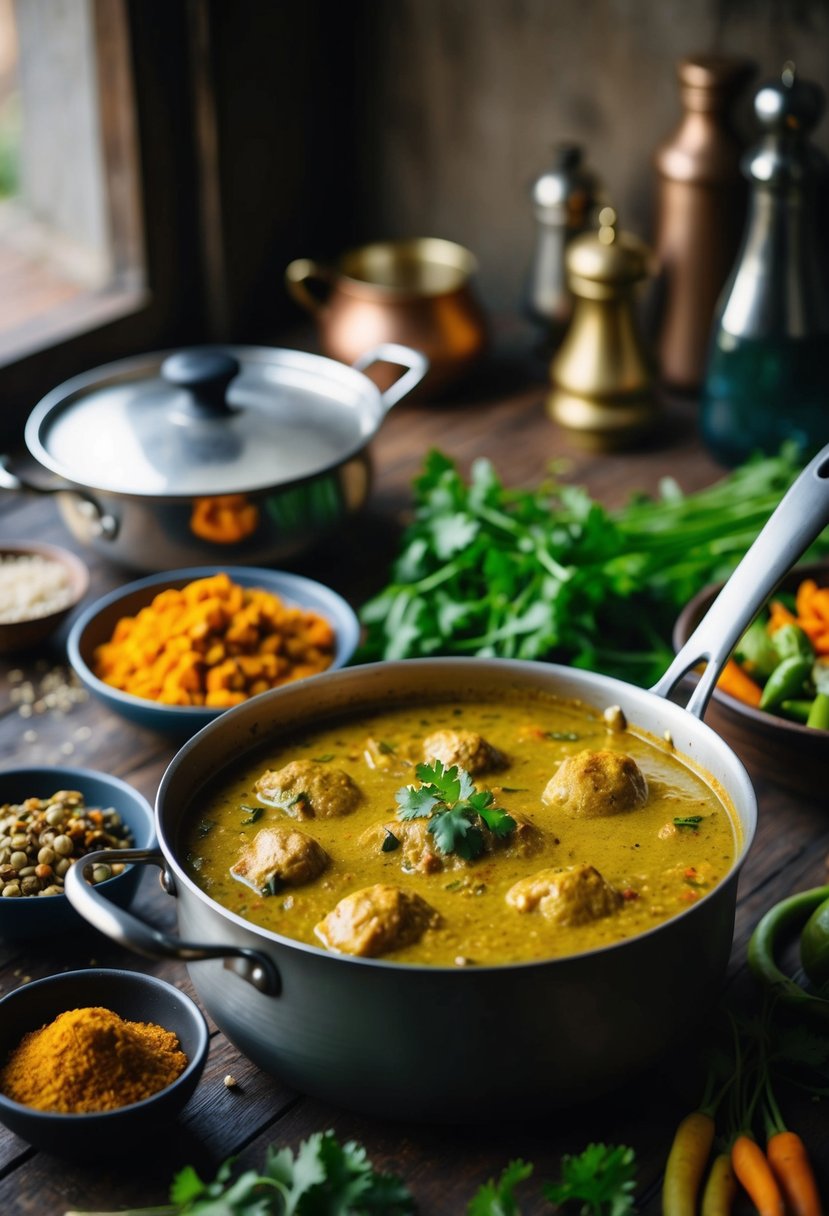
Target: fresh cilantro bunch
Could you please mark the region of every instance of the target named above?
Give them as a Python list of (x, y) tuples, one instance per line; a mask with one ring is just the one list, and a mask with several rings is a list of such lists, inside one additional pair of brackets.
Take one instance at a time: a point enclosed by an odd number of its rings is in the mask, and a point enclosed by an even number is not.
[[(287, 1148), (268, 1147), (262, 1171), (248, 1170), (233, 1179), (233, 1160), (222, 1163), (213, 1182), (205, 1183), (191, 1165), (176, 1174), (171, 1189), (169, 1206), (121, 1212), (118, 1216), (409, 1216), (416, 1211), (411, 1194), (398, 1177), (376, 1172), (362, 1147), (354, 1142), (340, 1143), (332, 1131), (313, 1134), (300, 1145), (295, 1155)], [(116, 1214), (91, 1213), (86, 1216), (112, 1216)], [(83, 1216), (68, 1211), (65, 1216)]]
[[(585, 1216), (632, 1216), (635, 1212), (632, 1195), (636, 1184), (636, 1162), (634, 1150), (628, 1147), (591, 1143), (578, 1156), (565, 1156), (562, 1161), (560, 1182), (543, 1185), (543, 1195), (555, 1208)], [(515, 1193), (515, 1187), (531, 1176), (534, 1168), (520, 1160), (509, 1162), (497, 1181), (490, 1181), (479, 1189), (467, 1207), (467, 1216), (521, 1216)]]
[(429, 818), (428, 832), (433, 835), (437, 848), (444, 854), (456, 854), (466, 860), (475, 860), (485, 850), (485, 838), (480, 823), (501, 839), (508, 836), (515, 830), (515, 820), (504, 810), (495, 806), (491, 791), (478, 791), (468, 773), (457, 766), (446, 768), (437, 758), (432, 764), (420, 763), (415, 771), (421, 786), (405, 786), (395, 794), (400, 820)]
[(560, 1205), (573, 1201), (581, 1204), (579, 1210), (582, 1216), (629, 1216), (634, 1213), (633, 1194), (636, 1183), (636, 1162), (634, 1150), (625, 1146), (609, 1146), (592, 1142), (579, 1156), (565, 1156), (562, 1162), (561, 1182), (544, 1186), (544, 1195), (553, 1204)]
[[(582, 487), (549, 481), (530, 491), (506, 489), (487, 460), (474, 461), (468, 483), (448, 456), (432, 450), (414, 484), (414, 519), (404, 534), (387, 586), (361, 608), (366, 637), (357, 657), (363, 661), (453, 654), (532, 659), (551, 658), (648, 686), (660, 677), (672, 658), (671, 629), (680, 608), (705, 585), (728, 577), (803, 466), (796, 449), (789, 445), (776, 457), (756, 457), (704, 490), (685, 495), (673, 478), (663, 478), (658, 498), (639, 496), (614, 513), (592, 499)], [(811, 556), (829, 552), (829, 533), (810, 550)]]

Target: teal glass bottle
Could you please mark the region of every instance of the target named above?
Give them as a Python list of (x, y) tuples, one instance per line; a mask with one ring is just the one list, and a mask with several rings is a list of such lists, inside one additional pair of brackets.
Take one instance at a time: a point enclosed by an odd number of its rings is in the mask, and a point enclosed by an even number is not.
[(749, 210), (741, 249), (721, 297), (715, 317), (701, 396), (700, 424), (703, 441), (719, 462), (731, 466), (742, 462), (754, 452), (776, 453), (784, 441), (795, 441), (805, 457), (829, 442), (829, 294), (826, 262), (817, 225), (818, 192), (829, 168), (829, 163), (807, 138), (823, 113), (824, 93), (815, 83), (797, 79), (792, 65), (786, 65), (780, 81), (766, 83), (755, 96), (754, 109), (764, 135), (744, 159), (742, 167), (750, 185)]

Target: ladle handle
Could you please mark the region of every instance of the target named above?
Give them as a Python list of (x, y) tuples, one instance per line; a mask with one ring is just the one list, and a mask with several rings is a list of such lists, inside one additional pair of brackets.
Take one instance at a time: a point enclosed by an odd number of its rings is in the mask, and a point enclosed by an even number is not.
[(181, 941), (139, 920), (135, 915), (112, 903), (85, 878), (85, 873), (96, 865), (123, 862), (158, 865), (162, 870), (162, 886), (167, 875), (163, 855), (155, 849), (113, 849), (87, 854), (68, 870), (64, 879), (65, 893), (70, 903), (88, 922), (113, 941), (145, 957), (153, 959), (174, 959), (185, 963), (209, 959), (225, 959), (224, 965), (266, 995), (279, 995), (281, 983), (275, 966), (266, 955), (249, 948), (227, 944), (196, 943)]
[(706, 668), (686, 706), (688, 711), (701, 719), (723, 668), (737, 642), (784, 576), (829, 523), (829, 448), (828, 444), (798, 476), (705, 615), (661, 678), (650, 690), (665, 698), (687, 672), (704, 660)]

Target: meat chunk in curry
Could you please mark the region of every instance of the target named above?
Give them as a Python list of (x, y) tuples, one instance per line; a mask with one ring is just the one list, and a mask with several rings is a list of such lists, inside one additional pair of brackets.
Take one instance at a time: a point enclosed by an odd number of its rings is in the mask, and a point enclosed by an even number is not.
[(442, 729), (434, 732), (426, 737), (423, 742), (424, 761), (440, 760), (446, 768), (457, 766), (464, 769), (473, 776), (500, 769), (506, 766), (506, 758), (479, 733), (469, 730)]
[(396, 886), (380, 883), (354, 892), (340, 900), (331, 912), (315, 926), (315, 932), (328, 949), (357, 956), (376, 957), (415, 943), (420, 939), (427, 928), (436, 926), (441, 918), (427, 902), (414, 892), (407, 892)]
[(253, 786), (259, 799), (279, 807), (297, 819), (319, 818), (324, 819), (350, 814), (358, 806), (362, 797), (360, 789), (345, 771), (311, 760), (296, 760), (275, 771), (269, 769), (259, 777)]
[[(476, 863), (456, 853), (444, 854), (436, 845), (434, 836), (428, 829), (429, 821), (424, 818), (406, 821), (394, 820), (373, 824), (360, 836), (360, 844), (372, 852), (387, 852), (400, 859), (401, 866), (406, 872), (433, 873), (448, 869), (468, 868)], [(484, 856), (497, 852), (505, 857), (516, 858), (535, 856), (545, 845), (542, 831), (527, 819), (514, 812), (509, 812), (515, 823), (515, 829), (507, 836), (500, 837), (488, 830), (485, 824), (480, 825), (484, 840)]]
[(560, 927), (576, 926), (608, 916), (620, 908), (624, 902), (622, 894), (606, 881), (594, 867), (589, 865), (579, 865), (560, 870), (546, 869), (520, 880), (509, 889), (506, 896), (507, 903), (518, 911), (524, 913), (538, 911), (549, 921)]
[(277, 825), (260, 830), (242, 852), (230, 871), (233, 876), (259, 892), (273, 884), (280, 886), (301, 886), (316, 879), (329, 864), (328, 855), (317, 841), (297, 828)]
[(577, 817), (590, 818), (608, 816), (631, 811), (645, 805), (648, 797), (647, 780), (635, 760), (627, 754), (611, 750), (583, 750), (564, 760), (543, 791), (542, 801), (549, 805), (558, 806), (568, 814)]

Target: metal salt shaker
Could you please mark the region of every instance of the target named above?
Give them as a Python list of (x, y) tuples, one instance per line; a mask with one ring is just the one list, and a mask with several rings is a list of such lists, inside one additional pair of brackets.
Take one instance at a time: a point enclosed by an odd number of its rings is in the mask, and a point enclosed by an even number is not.
[(565, 261), (566, 248), (572, 238), (585, 230), (592, 220), (600, 189), (597, 176), (584, 165), (582, 147), (571, 143), (561, 143), (554, 147), (551, 167), (534, 182), (531, 193), (536, 229), (536, 240), (527, 293), (527, 307), (531, 316), (550, 330), (552, 336), (561, 331), (569, 320), (572, 310), (572, 296), (568, 285)]

